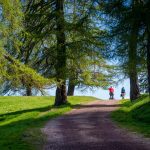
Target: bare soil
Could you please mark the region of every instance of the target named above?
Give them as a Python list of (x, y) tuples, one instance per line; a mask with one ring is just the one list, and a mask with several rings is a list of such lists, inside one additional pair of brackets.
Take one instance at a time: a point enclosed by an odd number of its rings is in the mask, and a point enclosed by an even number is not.
[(62, 116), (52, 120), (50, 120), (42, 130), (46, 138), (43, 148), (45, 150), (150, 150), (150, 139), (143, 138), (143, 137), (136, 134), (137, 133), (132, 133), (126, 130), (119, 127), (112, 121), (109, 114), (117, 108), (120, 107), (116, 100), (110, 100), (108, 101), (95, 101), (86, 105), (82, 105), (68, 113)]

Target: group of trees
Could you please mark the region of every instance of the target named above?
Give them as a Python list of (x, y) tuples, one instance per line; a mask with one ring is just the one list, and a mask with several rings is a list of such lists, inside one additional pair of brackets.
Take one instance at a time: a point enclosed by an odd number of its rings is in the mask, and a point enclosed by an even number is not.
[(35, 71), (19, 61), (18, 56), (21, 47), (23, 43), (21, 43), (21, 38), (23, 31), (23, 20), (22, 22), (23, 15), (22, 8), (20, 2), (17, 0), (9, 1), (11, 0), (4, 0), (6, 1), (1, 0), (0, 3), (0, 35), (1, 39), (0, 44), (0, 63), (1, 61), (0, 70), (1, 71), (0, 75), (1, 91), (5, 93), (5, 92), (9, 91), (6, 89), (13, 89), (22, 88), (22, 86), (29, 86), (31, 82), (33, 87), (41, 89), (42, 88), (48, 84), (51, 84), (52, 81), (47, 80), (49, 79), (44, 78), (38, 74)]
[(32, 95), (34, 91), (40, 91), (53, 85), (57, 86), (56, 92), (55, 105), (59, 105), (67, 102), (67, 97), (66, 84), (68, 84), (68, 95), (73, 95), (75, 86), (107, 87), (112, 80), (111, 66), (107, 65), (101, 54), (101, 50), (105, 48), (105, 42), (101, 39), (106, 34), (106, 30), (101, 30), (97, 25), (101, 18), (96, 15), (97, 11), (94, 1), (86, 0), (85, 1), (75, 0), (70, 1), (58, 0), (8, 0), (4, 1), (0, 1), (1, 15), (0, 23), (3, 30), (1, 30), (2, 43), (2, 47), (3, 55), (1, 56), (2, 64), (1, 69), (4, 73), (1, 76), (1, 93), (5, 94), (9, 92), (23, 92), (22, 95)]
[[(0, 68), (1, 93), (5, 94), (9, 92), (22, 92), (23, 95), (32, 95), (35, 91), (39, 91), (43, 92), (43, 88), (48, 88), (53, 85), (57, 87), (56, 92), (55, 105), (60, 105), (67, 102), (67, 95), (73, 95), (75, 86), (106, 87), (113, 82), (113, 67), (107, 64), (105, 59), (116, 59), (123, 71), (122, 74), (127, 75), (130, 79), (130, 94), (131, 100), (135, 100), (139, 95), (139, 89), (138, 78), (145, 89), (147, 83), (150, 93), (150, 15), (150, 2), (145, 0), (130, 0), (126, 1), (122, 0), (81, 0), (4, 0), (6, 1), (0, 0), (0, 35), (1, 39), (0, 44), (0, 59), (1, 63)], [(140, 78), (143, 74), (147, 74), (148, 78), (144, 78), (144, 81)], [(66, 86), (68, 84), (68, 91), (67, 93)]]
[(111, 42), (111, 47), (109, 50), (110, 54), (106, 57), (110, 57), (119, 61), (120, 66), (123, 70), (123, 74), (130, 78), (130, 97), (131, 101), (136, 100), (140, 94), (140, 88), (145, 90), (150, 93), (150, 31), (150, 1), (146, 0), (108, 0), (106, 1), (98, 1), (100, 6), (101, 4), (103, 7), (103, 11), (106, 16), (105, 15), (108, 24), (109, 22), (109, 25), (105, 24), (109, 29), (109, 34), (110, 32), (109, 38)]

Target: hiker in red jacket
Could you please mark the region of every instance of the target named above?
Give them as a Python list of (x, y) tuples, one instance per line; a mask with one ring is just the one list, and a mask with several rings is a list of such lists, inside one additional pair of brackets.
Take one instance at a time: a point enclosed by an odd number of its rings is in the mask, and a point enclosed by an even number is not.
[(110, 98), (108, 99), (114, 99), (114, 88), (112, 86), (108, 89), (109, 91)]

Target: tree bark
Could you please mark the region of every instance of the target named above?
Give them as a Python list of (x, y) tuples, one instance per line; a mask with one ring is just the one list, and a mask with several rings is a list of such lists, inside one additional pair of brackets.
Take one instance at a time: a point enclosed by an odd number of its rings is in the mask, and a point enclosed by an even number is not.
[(61, 84), (61, 85), (57, 87), (56, 92), (55, 105), (56, 106), (58, 106), (66, 103), (67, 101), (66, 87), (65, 83), (63, 84)]
[(32, 96), (32, 89), (29, 85), (27, 88), (26, 86), (26, 96)]
[(66, 84), (66, 56), (65, 35), (65, 31), (64, 24), (65, 26), (64, 19), (64, 0), (56, 0), (56, 29), (57, 47), (57, 58), (56, 71), (57, 81), (59, 82), (59, 86), (57, 86), (56, 93), (55, 102), (55, 106), (58, 106), (67, 102)]
[(139, 96), (140, 95), (138, 83), (137, 74), (135, 71), (134, 73), (130, 73), (130, 100), (132, 101), (136, 100)]
[(147, 45), (147, 65), (148, 79), (148, 87), (149, 97), (150, 95), (150, 32), (148, 32), (148, 38), (147, 42), (148, 40)]
[(67, 96), (68, 95), (69, 96), (73, 96), (74, 95), (75, 85), (72, 81), (73, 80), (69, 79), (68, 90)]
[(137, 66), (137, 46), (138, 30), (138, 23), (135, 22), (132, 27), (131, 32), (131, 34), (129, 40), (129, 70), (130, 86), (130, 100), (132, 101), (136, 100), (139, 96), (140, 94), (138, 82)]

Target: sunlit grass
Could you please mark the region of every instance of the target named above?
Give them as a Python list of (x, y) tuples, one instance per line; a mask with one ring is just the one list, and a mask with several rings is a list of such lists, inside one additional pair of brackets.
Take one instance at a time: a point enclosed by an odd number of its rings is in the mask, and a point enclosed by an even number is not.
[(143, 134), (144, 135), (148, 137), (150, 137), (150, 100), (148, 96), (147, 95), (143, 95), (136, 101), (132, 103), (128, 100), (121, 101), (122, 106), (121, 108), (117, 110), (112, 113), (112, 118), (120, 124), (121, 126), (126, 127), (131, 130), (134, 131), (136, 131)]
[(26, 150), (34, 149), (36, 148), (32, 147), (32, 142), (34, 146), (33, 136), (38, 135), (34, 138), (38, 138), (40, 135), (40, 127), (42, 127), (45, 123), (48, 120), (63, 114), (68, 111), (69, 111), (76, 105), (89, 102), (96, 99), (92, 97), (70, 97), (68, 98), (69, 102), (68, 104), (58, 107), (57, 108), (53, 106), (54, 101), (54, 97), (0, 97), (0, 150)]

